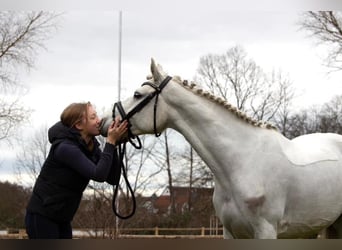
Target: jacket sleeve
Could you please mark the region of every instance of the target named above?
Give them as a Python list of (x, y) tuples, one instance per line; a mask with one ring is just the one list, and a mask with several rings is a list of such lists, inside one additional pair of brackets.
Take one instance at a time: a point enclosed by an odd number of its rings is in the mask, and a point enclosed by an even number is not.
[(94, 180), (100, 182), (106, 181), (108, 177), (112, 167), (113, 158), (116, 151), (114, 146), (110, 144), (106, 143), (103, 152), (101, 153), (99, 161), (96, 164), (86, 157), (86, 155), (76, 146), (71, 143), (63, 142), (54, 150), (54, 155), (56, 159), (60, 162), (73, 169), (86, 178)]
[(110, 171), (106, 180), (106, 182), (112, 185), (118, 185), (120, 180), (121, 170), (120, 160), (118, 155), (117, 150), (115, 150), (113, 156), (111, 167)]

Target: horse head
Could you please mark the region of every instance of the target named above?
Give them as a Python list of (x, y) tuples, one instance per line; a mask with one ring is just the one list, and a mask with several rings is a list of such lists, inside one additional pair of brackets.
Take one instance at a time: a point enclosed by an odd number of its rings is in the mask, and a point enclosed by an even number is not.
[(159, 135), (165, 129), (168, 118), (167, 105), (163, 97), (164, 89), (164, 88), (171, 79), (163, 70), (161, 66), (156, 64), (153, 58), (151, 60), (151, 70), (152, 76), (147, 77), (148, 81), (143, 83), (142, 86), (135, 90), (134, 95), (121, 102), (115, 103), (113, 108), (112, 115), (109, 115), (102, 119), (101, 134), (105, 137), (110, 124), (115, 117), (118, 116), (123, 120), (129, 120), (129, 136), (133, 137), (142, 134), (154, 134)]

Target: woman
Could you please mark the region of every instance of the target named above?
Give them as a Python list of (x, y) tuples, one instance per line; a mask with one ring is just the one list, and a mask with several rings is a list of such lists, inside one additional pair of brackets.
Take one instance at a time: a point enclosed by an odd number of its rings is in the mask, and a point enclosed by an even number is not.
[(101, 153), (98, 142), (95, 137), (99, 135), (100, 121), (93, 106), (89, 103), (74, 103), (65, 108), (61, 115), (60, 121), (50, 128), (48, 132), (49, 141), (52, 145), (48, 156), (36, 181), (31, 198), (28, 204), (25, 220), (27, 235), (31, 238), (72, 238), (72, 233), (71, 222), (79, 206), (82, 195), (90, 179), (100, 182), (104, 181), (117, 186), (120, 176), (120, 167), (116, 153), (115, 146), (121, 139), (127, 131), (127, 121), (120, 122), (116, 118), (108, 129), (105, 147)]

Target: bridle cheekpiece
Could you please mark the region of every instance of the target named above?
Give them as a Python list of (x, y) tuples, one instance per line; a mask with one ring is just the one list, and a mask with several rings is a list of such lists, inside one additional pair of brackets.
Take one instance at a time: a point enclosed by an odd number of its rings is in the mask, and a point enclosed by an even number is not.
[[(130, 129), (131, 126), (129, 120), (130, 118), (140, 111), (155, 97), (154, 110), (154, 133), (156, 137), (158, 137), (162, 134), (157, 132), (157, 125), (156, 123), (158, 98), (163, 89), (168, 83), (172, 78), (171, 76), (167, 76), (160, 84), (159, 86), (154, 83), (150, 82), (145, 82), (141, 85), (143, 86), (147, 85), (151, 87), (156, 91), (152, 92), (148, 95), (130, 111), (126, 114), (125, 110), (123, 108), (121, 101), (115, 103), (112, 111), (112, 115), (113, 119), (115, 118), (116, 114), (116, 108), (121, 116), (121, 120), (127, 120), (129, 124), (128, 135), (128, 139), (133, 146), (138, 149), (142, 148), (141, 142), (138, 136), (133, 135), (133, 134)], [(138, 145), (133, 142), (133, 141), (137, 137)]]

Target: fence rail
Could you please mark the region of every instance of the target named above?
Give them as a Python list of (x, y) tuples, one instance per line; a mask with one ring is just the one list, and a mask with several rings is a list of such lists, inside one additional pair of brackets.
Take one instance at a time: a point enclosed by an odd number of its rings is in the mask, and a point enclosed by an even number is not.
[(119, 237), (123, 238), (124, 237), (129, 237), (133, 236), (137, 237), (141, 236), (154, 237), (160, 237), (158, 238), (167, 237), (182, 237), (186, 238), (194, 237), (198, 238), (203, 237), (222, 238), (222, 234), (223, 230), (222, 228), (207, 228), (203, 227), (193, 228), (165, 228), (155, 227), (153, 228), (124, 228), (119, 230)]
[[(208, 228), (204, 227), (192, 228), (166, 228), (154, 227), (152, 228), (121, 228), (117, 231), (115, 228), (97, 229), (97, 230), (89, 228), (81, 228), (73, 229), (73, 237), (76, 238), (142, 238), (219, 238), (217, 239), (223, 238), (223, 228)], [(9, 229), (7, 230), (2, 230), (0, 234), (0, 238), (5, 239), (28, 239), (25, 229)]]

